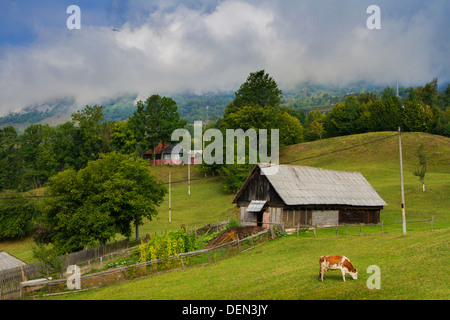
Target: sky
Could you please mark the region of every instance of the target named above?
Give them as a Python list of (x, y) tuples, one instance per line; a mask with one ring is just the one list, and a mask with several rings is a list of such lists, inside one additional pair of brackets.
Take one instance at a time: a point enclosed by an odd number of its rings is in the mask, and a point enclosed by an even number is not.
[[(450, 1), (445, 0), (232, 0), (47, 0), (1, 0), (0, 5), (0, 116), (31, 104), (38, 104), (56, 98), (72, 96), (81, 105), (98, 103), (104, 99), (126, 93), (137, 93), (144, 98), (152, 94), (166, 94), (188, 91), (196, 93), (237, 90), (250, 73), (263, 69), (275, 79), (281, 88), (290, 88), (300, 83), (343, 85), (361, 80), (378, 86), (412, 86), (423, 85), (438, 77), (440, 86), (450, 82), (450, 29), (448, 19), (450, 12)], [(68, 29), (66, 23), (72, 14), (66, 12), (69, 5), (77, 5), (81, 11), (81, 29)], [(380, 29), (369, 29), (366, 22), (374, 12), (366, 13), (370, 4), (380, 7)]]

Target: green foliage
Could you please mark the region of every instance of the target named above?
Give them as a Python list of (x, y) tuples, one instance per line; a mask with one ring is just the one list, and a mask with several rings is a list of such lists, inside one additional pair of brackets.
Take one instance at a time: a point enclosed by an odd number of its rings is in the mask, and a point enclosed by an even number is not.
[(9, 239), (17, 237), (23, 237), (29, 234), (33, 229), (35, 223), (41, 213), (39, 207), (34, 199), (28, 197), (19, 192), (8, 190), (0, 193), (0, 239)]
[(118, 121), (114, 123), (112, 129), (111, 138), (111, 142), (113, 150), (125, 154), (133, 154), (136, 149), (136, 141), (135, 136), (133, 132), (127, 124), (127, 122), (122, 122)]
[(16, 177), (20, 177), (22, 162), (20, 156), (18, 144), (19, 142), (18, 135), (16, 131), (11, 125), (0, 130), (0, 190), (5, 189), (15, 189), (19, 187), (19, 179)]
[(72, 119), (77, 123), (79, 130), (82, 143), (79, 147), (79, 150), (82, 163), (87, 163), (88, 161), (97, 159), (102, 149), (102, 132), (104, 128), (102, 124), (103, 118), (103, 106), (86, 106), (84, 109), (77, 112), (72, 115)]
[(174, 263), (178, 263), (178, 261), (168, 261), (167, 258), (174, 255), (194, 251), (198, 248), (194, 233), (193, 232), (188, 236), (183, 228), (177, 231), (171, 231), (164, 235), (153, 237), (147, 242), (142, 242), (137, 251), (136, 252), (140, 257), (140, 262), (162, 259), (166, 259), (166, 261), (161, 264), (162, 268), (172, 267)]
[(240, 221), (237, 218), (233, 217), (232, 217), (229, 222), (226, 226), (225, 229), (230, 229), (234, 227), (240, 227), (241, 225)]
[[(274, 79), (262, 70), (250, 74), (245, 83), (243, 83), (235, 95), (235, 99), (227, 106), (224, 116), (219, 126), (224, 133), (226, 129), (241, 129), (245, 131), (253, 128), (258, 135), (260, 129), (267, 129), (268, 148), (269, 150), (271, 139), (271, 129), (279, 129), (279, 146), (285, 146), (299, 143), (303, 141), (303, 128), (298, 118), (289, 114), (285, 109), (281, 107), (282, 102), (281, 95), (282, 93)], [(226, 178), (224, 185), (225, 191), (231, 193), (236, 192), (241, 186), (255, 163), (249, 164), (249, 148), (246, 146), (246, 164), (234, 164), (228, 163), (220, 168), (220, 170)]]
[(64, 257), (61, 257), (56, 249), (51, 246), (47, 246), (41, 243), (40, 243), (32, 248), (33, 254), (36, 259), (42, 263), (42, 267), (39, 271), (42, 275), (60, 278), (61, 277), (61, 273), (64, 267)]
[(230, 129), (242, 129), (245, 131), (249, 129), (267, 129), (269, 133), (271, 129), (279, 129), (281, 145), (288, 145), (298, 143), (303, 140), (303, 129), (299, 119), (291, 115), (281, 107), (282, 103), (281, 93), (282, 93), (274, 79), (263, 70), (251, 74), (235, 94), (235, 98), (227, 107), (220, 126), (221, 130)]
[(152, 95), (145, 100), (147, 101), (137, 101), (136, 110), (133, 115), (129, 120), (129, 127), (133, 132), (141, 157), (147, 150), (155, 148), (160, 143), (169, 142), (172, 132), (176, 129), (181, 128), (185, 125), (185, 121), (181, 120), (178, 111), (178, 107), (176, 103), (173, 99), (166, 97), (162, 97), (159, 95)]
[(281, 99), (282, 92), (278, 87), (278, 85), (274, 79), (263, 70), (261, 70), (250, 74), (245, 82), (241, 85), (239, 89), (235, 94), (235, 98), (227, 107), (225, 111), (225, 116), (229, 113), (234, 113), (241, 108), (247, 106), (254, 106), (258, 105), (263, 108), (268, 107), (272, 107), (277, 108), (281, 107), (282, 101), (282, 97)]
[(230, 165), (225, 165), (220, 169), (224, 177), (224, 188), (225, 192), (230, 193), (235, 193), (239, 190), (253, 168), (255, 164), (228, 164)]
[(419, 178), (423, 185), (423, 191), (425, 191), (425, 177), (426, 173), (428, 170), (428, 162), (427, 157), (424, 152), (424, 147), (422, 143), (418, 148), (417, 150), (417, 154), (419, 161), (419, 169), (415, 170), (413, 174)]
[(131, 233), (131, 225), (142, 225), (144, 217), (150, 220), (157, 214), (157, 208), (161, 203), (167, 191), (166, 187), (153, 176), (149, 172), (147, 164), (143, 160), (127, 155), (113, 153), (101, 155), (99, 160), (89, 162), (87, 166), (78, 173), (71, 169), (66, 170), (51, 178), (47, 186), (47, 195), (45, 199), (46, 227), (52, 231), (52, 242), (62, 253), (81, 250), (86, 246), (92, 246), (109, 241), (117, 232), (129, 238)]

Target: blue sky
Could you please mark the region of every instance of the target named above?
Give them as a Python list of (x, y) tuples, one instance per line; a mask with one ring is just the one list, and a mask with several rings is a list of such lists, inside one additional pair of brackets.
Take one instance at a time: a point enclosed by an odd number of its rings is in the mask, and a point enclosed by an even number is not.
[(67, 18), (66, 9), (69, 5), (76, 4), (85, 11), (82, 16), (85, 23), (91, 25), (104, 25), (110, 22), (108, 11), (111, 1), (107, 0), (82, 1), (70, 0), (49, 0), (35, 1), (13, 0), (2, 0), (0, 6), (0, 46), (9, 45), (13, 45), (26, 46), (31, 45), (37, 36), (36, 28), (40, 27), (45, 28), (57, 28), (65, 25)]
[[(438, 76), (441, 87), (450, 81), (450, 30), (448, 19), (450, 12), (450, 1), (444, 0), (340, 0), (82, 0), (44, 0), (38, 1), (14, 0), (1, 0), (0, 5), (0, 115), (24, 106), (60, 97), (74, 96), (80, 104), (97, 103), (105, 98), (128, 92), (136, 92), (143, 96), (155, 93), (162, 94), (189, 90), (197, 93), (219, 90), (236, 90), (250, 72), (265, 68), (284, 88), (303, 82), (343, 85), (362, 80), (378, 85), (422, 85)], [(81, 8), (81, 30), (66, 29), (67, 7), (74, 4)], [(369, 30), (365, 24), (370, 15), (365, 10), (374, 3), (381, 8), (381, 30)]]

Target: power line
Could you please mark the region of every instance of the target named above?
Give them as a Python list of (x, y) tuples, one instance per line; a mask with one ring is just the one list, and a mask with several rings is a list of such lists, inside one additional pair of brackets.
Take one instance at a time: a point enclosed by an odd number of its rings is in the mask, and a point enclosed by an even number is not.
[(325, 153), (320, 154), (313, 156), (302, 158), (300, 158), (285, 162), (279, 164), (289, 164), (295, 162), (316, 158), (344, 151), (356, 148), (373, 143), (397, 136), (397, 134), (393, 134), (395, 135), (392, 135), (374, 140), (356, 145), (349, 147), (336, 150)]

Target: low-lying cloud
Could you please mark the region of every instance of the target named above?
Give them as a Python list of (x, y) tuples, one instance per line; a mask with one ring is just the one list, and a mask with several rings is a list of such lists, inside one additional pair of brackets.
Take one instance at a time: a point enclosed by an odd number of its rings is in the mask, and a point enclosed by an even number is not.
[(117, 1), (111, 1), (111, 14), (116, 26), (97, 26), (82, 24), (82, 30), (67, 30), (64, 25), (57, 27), (36, 27), (37, 39), (27, 47), (0, 47), (0, 114), (54, 97), (74, 96), (80, 104), (95, 103), (104, 98), (134, 91), (143, 95), (189, 91), (199, 92), (222, 90), (236, 90), (251, 72), (264, 68), (284, 87), (307, 81), (312, 83), (331, 84), (343, 84), (362, 80), (379, 85), (394, 85), (397, 81), (402, 85), (423, 84), (438, 76), (441, 83), (449, 81), (450, 68), (447, 17), (450, 12), (450, 2), (437, 0), (424, 2), (414, 1), (377, 1), (381, 9), (381, 30), (369, 30), (366, 26), (368, 1), (265, 1), (226, 0), (197, 2), (163, 1), (125, 1), (120, 3), (121, 11), (117, 11)]

